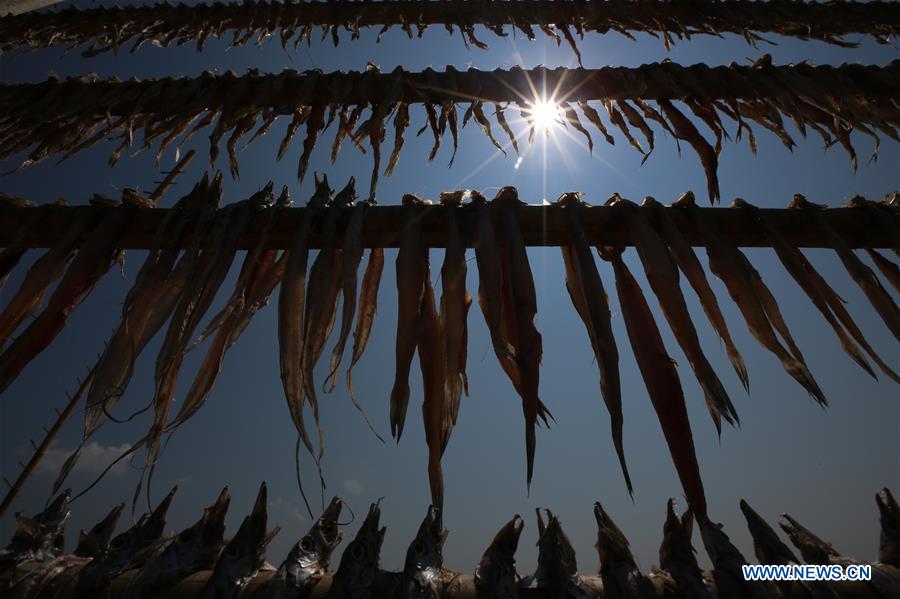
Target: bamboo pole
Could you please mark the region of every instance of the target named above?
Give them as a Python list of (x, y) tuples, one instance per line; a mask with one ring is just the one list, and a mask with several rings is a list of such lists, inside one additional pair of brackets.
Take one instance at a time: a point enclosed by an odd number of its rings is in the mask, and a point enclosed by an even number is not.
[(196, 151), (192, 149), (181, 159), (159, 184), (149, 197), (149, 200), (156, 204), (168, 188), (173, 184), (177, 177), (181, 175), (196, 155)]
[[(45, 206), (31, 208), (3, 205), (0, 209), (0, 247), (15, 242), (26, 248), (48, 248), (69, 228), (74, 210), (95, 210), (100, 218), (104, 212), (118, 208), (95, 206)], [(825, 219), (852, 248), (898, 248), (900, 242), (893, 234), (900, 225), (900, 212), (886, 206), (858, 206), (825, 209), (823, 213)], [(560, 246), (568, 243), (569, 235), (562, 209), (554, 205), (521, 205), (516, 213), (525, 243), (530, 246)], [(771, 247), (767, 236), (746, 211), (734, 208), (698, 208), (719, 232), (741, 247)], [(808, 248), (831, 247), (827, 238), (800, 209), (761, 209), (762, 216), (793, 246)], [(593, 245), (633, 245), (626, 224), (620, 213), (612, 206), (588, 206), (581, 211), (587, 241)], [(404, 209), (398, 205), (380, 205), (369, 208), (361, 240), (365, 247), (398, 248)], [(122, 236), (121, 249), (149, 249), (155, 232), (165, 217), (168, 209), (146, 207), (135, 216)], [(287, 249), (306, 208), (289, 208), (283, 210), (267, 235), (267, 248)], [(423, 211), (423, 240), (429, 247), (445, 247), (447, 235), (447, 206), (433, 205)], [(703, 246), (703, 238), (679, 208), (666, 208), (692, 246)], [(239, 241), (239, 249), (248, 249), (254, 246), (263, 230), (265, 217), (259, 215)], [(45, 210), (41, 227), (28, 231), (19, 239), (19, 226), (30, 210)], [(322, 243), (320, 223), (315, 223), (309, 246), (317, 249)], [(459, 212), (458, 219), (465, 230), (471, 230), (470, 212), (463, 208), (456, 208)], [(339, 225), (340, 232), (346, 224), (346, 215)], [(467, 247), (472, 247), (471, 235), (466, 237)]]

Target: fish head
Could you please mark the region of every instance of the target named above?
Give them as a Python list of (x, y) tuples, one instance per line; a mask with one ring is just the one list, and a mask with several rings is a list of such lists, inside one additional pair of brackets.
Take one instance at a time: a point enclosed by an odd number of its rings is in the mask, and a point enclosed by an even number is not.
[(524, 521), (517, 513), (495, 536), (483, 556), (475, 572), (475, 584), (479, 589), (499, 597), (516, 597), (515, 590), (518, 580), (515, 564), (515, 557), (521, 533), (524, 527)]
[(810, 205), (807, 199), (804, 195), (799, 193), (795, 193), (792, 197), (792, 200), (788, 203), (788, 208), (792, 208), (799, 209), (805, 208)]
[(248, 200), (248, 202), (253, 209), (260, 210), (272, 207), (275, 203), (274, 190), (274, 183), (270, 180), (263, 189), (253, 194)]
[(558, 581), (566, 581), (577, 576), (577, 562), (574, 548), (561, 526), (560, 520), (549, 510), (545, 509), (547, 521), (544, 531), (538, 542), (539, 555), (538, 560), (538, 567)]
[(741, 564), (748, 563), (744, 557), (740, 552), (731, 542), (729, 538), (722, 528), (721, 524), (708, 521), (698, 520), (702, 540), (705, 548), (711, 560), (716, 568), (731, 567), (739, 568)]
[(499, 191), (493, 201), (496, 202), (517, 204), (521, 203), (519, 199), (517, 188), (513, 186), (504, 186)]
[(879, 508), (881, 529), (879, 553), (879, 561), (900, 567), (900, 507), (888, 488), (884, 488), (876, 497), (876, 502)]
[(696, 207), (696, 199), (694, 194), (690, 189), (679, 196), (676, 201), (671, 205), (677, 207)]
[(308, 583), (320, 579), (328, 567), (330, 556), (333, 550), (340, 542), (342, 536), (339, 530), (337, 521), (342, 509), (342, 500), (338, 497), (334, 497), (325, 510), (306, 535), (297, 542), (289, 553), (285, 561), (279, 569), (280, 573), (288, 580), (290, 586), (296, 588), (302, 588)]
[(566, 192), (561, 194), (554, 203), (561, 206), (566, 207), (572, 206), (573, 207), (578, 207), (586, 204), (582, 199), (584, 194), (581, 192)]
[(179, 569), (206, 569), (212, 567), (222, 547), (225, 527), (224, 521), (230, 501), (230, 497), (227, 486), (221, 492), (214, 504), (204, 509), (203, 515), (194, 525), (179, 532), (176, 536), (171, 545), (177, 563), (175, 567)]
[(680, 519), (674, 509), (674, 500), (670, 498), (667, 503), (667, 514), (663, 529), (663, 540), (659, 550), (660, 566), (664, 569), (668, 569), (667, 565), (671, 563), (687, 564), (693, 566), (697, 565), (694, 548), (691, 543), (691, 537), (693, 526), (692, 512), (688, 509)]
[(428, 509), (427, 513), (420, 526), (416, 536), (408, 549), (405, 565), (405, 573), (410, 574), (414, 572), (429, 571), (440, 569), (443, 565), (442, 548), (448, 533), (443, 528), (440, 508), (432, 505)]
[(369, 589), (373, 583), (378, 573), (381, 549), (386, 531), (386, 527), (380, 527), (380, 507), (378, 502), (371, 504), (368, 514), (356, 536), (345, 550), (335, 577), (336, 583), (341, 585), (349, 591)]
[(404, 194), (401, 199), (401, 203), (403, 207), (414, 206), (424, 206), (431, 205), (431, 201), (424, 199), (420, 198), (413, 194)]
[(293, 200), (287, 185), (283, 186), (280, 194), (276, 202), (276, 206), (283, 208), (291, 207), (293, 203)]
[(248, 583), (265, 561), (266, 546), (280, 529), (267, 532), (267, 489), (265, 483), (262, 483), (251, 513), (245, 517), (235, 535), (226, 546), (216, 564), (214, 577), (218, 579), (218, 584), (242, 587)]
[(625, 563), (630, 566), (634, 565), (635, 561), (630, 549), (628, 540), (606, 512), (599, 502), (594, 503), (594, 513), (598, 528), (598, 536), (595, 546), (598, 552), (602, 570), (614, 563)]
[(641, 207), (651, 207), (656, 208), (662, 206), (662, 204), (656, 200), (653, 196), (645, 196), (641, 203)]
[(136, 526), (136, 541), (138, 544), (138, 551), (159, 542), (162, 536), (166, 522), (166, 516), (174, 496), (178, 489), (177, 484), (150, 514), (143, 517)]
[(461, 206), (465, 198), (469, 195), (470, 191), (465, 189), (460, 190), (456, 190), (449, 192), (440, 192), (439, 197), (440, 204), (446, 206)]
[(754, 544), (755, 553), (760, 563), (773, 564), (799, 563), (799, 561), (791, 550), (778, 537), (775, 531), (743, 498), (740, 502), (740, 508), (747, 522)]
[(351, 176), (344, 188), (333, 198), (333, 203), (340, 208), (348, 208), (356, 201), (357, 197), (355, 189), (355, 177)]
[(125, 505), (123, 502), (116, 506), (98, 523), (88, 532), (81, 531), (79, 535), (79, 542), (74, 555), (85, 557), (94, 557), (105, 551), (113, 534)]
[(476, 190), (470, 190), (470, 203), (477, 205), (485, 205), (488, 201), (484, 195), (480, 192)]
[(838, 553), (831, 544), (821, 539), (794, 519), (787, 513), (781, 515), (779, 525), (789, 537), (791, 541), (798, 549), (806, 562), (812, 564), (826, 564), (830, 562), (829, 557), (839, 557)]
[(315, 186), (315, 190), (313, 195), (308, 202), (308, 206), (315, 209), (322, 208), (331, 203), (331, 201), (333, 190), (328, 183), (327, 175), (323, 175), (321, 181), (318, 176), (318, 173), (314, 173)]

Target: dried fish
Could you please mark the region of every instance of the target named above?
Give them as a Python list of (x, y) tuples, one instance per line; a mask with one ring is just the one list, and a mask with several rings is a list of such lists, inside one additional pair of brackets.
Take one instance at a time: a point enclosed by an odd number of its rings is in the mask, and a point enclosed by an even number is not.
[(878, 559), (880, 563), (900, 568), (900, 507), (888, 488), (884, 488), (876, 496), (876, 500), (879, 510), (881, 528)]
[(430, 270), (426, 255), (426, 262), (423, 280), (423, 290), (418, 317), (417, 347), (422, 375), (423, 397), (422, 409), (425, 437), (428, 448), (428, 473), (432, 503), (438, 509), (443, 510), (443, 475), (441, 459), (449, 437), (451, 415), (448, 408), (446, 363), (444, 357), (444, 333), (442, 323), (436, 308), (434, 293), (430, 278)]
[(442, 551), (448, 532), (442, 527), (442, 511), (434, 506), (429, 506), (427, 514), (419, 528), (416, 537), (408, 549), (396, 599), (437, 599), (444, 584), (443, 556)]
[(900, 294), (900, 267), (891, 261), (886, 257), (877, 251), (871, 248), (867, 248), (866, 250), (870, 257), (882, 274), (894, 288)]
[(692, 512), (700, 519), (707, 519), (706, 501), (681, 385), (674, 363), (667, 353), (662, 338), (642, 292), (621, 257), (622, 249), (605, 247), (598, 250), (604, 260), (611, 262), (615, 275), (620, 307), (623, 315), (631, 346), (664, 434), (674, 464)]
[(88, 532), (80, 531), (79, 536), (78, 544), (73, 553), (75, 556), (89, 558), (98, 557), (107, 551), (109, 544), (116, 527), (122, 511), (125, 507), (125, 503), (121, 503), (116, 506), (99, 522)]
[(697, 518), (703, 543), (713, 565), (712, 576), (718, 597), (727, 597), (765, 599), (773, 599), (777, 596), (775, 590), (763, 582), (746, 580), (742, 572), (742, 566), (749, 562), (731, 542), (729, 538), (722, 529), (722, 525), (706, 519)]
[(710, 201), (713, 205), (720, 200), (720, 194), (717, 176), (718, 160), (715, 151), (702, 136), (690, 120), (685, 117), (668, 99), (658, 99), (657, 103), (670, 123), (677, 137), (689, 143), (697, 154), (705, 171), (707, 179), (707, 190)]
[(595, 546), (600, 558), (600, 575), (603, 582), (604, 596), (641, 599), (651, 599), (655, 594), (649, 581), (640, 572), (630, 549), (629, 543), (626, 537), (612, 520), (598, 501), (594, 503), (594, 513), (598, 528), (598, 534)]
[(604, 402), (610, 415), (611, 434), (629, 494), (634, 494), (624, 455), (622, 428), (623, 422), (620, 380), (618, 366), (618, 350), (612, 330), (611, 317), (608, 298), (580, 222), (579, 211), (583, 203), (577, 193), (566, 193), (555, 202), (565, 208), (571, 245), (561, 247), (566, 273), (566, 286), (574, 306), (586, 328), (597, 363), (600, 376), (600, 387)]
[(515, 565), (515, 555), (521, 533), (524, 527), (524, 520), (517, 514), (497, 533), (482, 557), (474, 574), (474, 583), (479, 592), (498, 599), (518, 599), (518, 577)]
[(333, 599), (347, 599), (360, 598), (365, 599), (376, 596), (373, 587), (379, 572), (380, 553), (386, 531), (386, 527), (380, 527), (380, 507), (378, 502), (371, 504), (368, 513), (356, 536), (345, 549), (338, 568), (332, 579), (332, 584), (328, 596)]
[(531, 588), (542, 589), (551, 596), (566, 599), (585, 599), (590, 596), (582, 585), (577, 573), (577, 563), (574, 549), (562, 528), (559, 520), (549, 509), (545, 509), (548, 520), (545, 526), (541, 518), (540, 508), (536, 508), (539, 532), (538, 546), (539, 550), (537, 569), (533, 575), (523, 580), (521, 584), (523, 588)]
[(352, 386), (352, 369), (361, 357), (367, 345), (377, 308), (377, 296), (384, 265), (384, 248), (371, 248), (367, 265), (363, 278), (359, 299), (359, 314), (354, 332), (354, 340), (352, 358), (347, 371), (347, 385), (351, 400), (355, 405), (359, 405)]

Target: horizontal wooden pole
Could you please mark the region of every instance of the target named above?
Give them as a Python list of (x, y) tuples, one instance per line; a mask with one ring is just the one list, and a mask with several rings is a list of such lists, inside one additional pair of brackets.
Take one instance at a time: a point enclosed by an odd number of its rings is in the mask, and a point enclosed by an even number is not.
[[(49, 205), (38, 207), (3, 205), (0, 209), (0, 246), (6, 247), (14, 243), (23, 248), (49, 248), (70, 227), (74, 210), (92, 210), (99, 214), (120, 208)], [(900, 212), (890, 207), (833, 207), (824, 211), (825, 218), (851, 247), (887, 248), (900, 246), (900, 241), (892, 234), (900, 228)], [(518, 208), (518, 217), (524, 240), (527, 246), (565, 246), (569, 238), (565, 215), (562, 208), (554, 205), (523, 205)], [(738, 208), (698, 208), (717, 231), (741, 247), (766, 247), (772, 245), (748, 213)], [(791, 209), (761, 209), (761, 214), (790, 243), (798, 247), (813, 248), (829, 247), (826, 237), (803, 211)], [(621, 215), (615, 207), (591, 206), (582, 209), (583, 227), (591, 245), (634, 245)], [(404, 209), (398, 205), (380, 205), (369, 208), (362, 238), (364, 247), (398, 247)], [(122, 249), (147, 249), (168, 208), (140, 208), (136, 213), (121, 242)], [(288, 208), (282, 210), (268, 236), (267, 247), (286, 249), (307, 208)], [(447, 207), (435, 205), (424, 209), (422, 220), (424, 242), (431, 247), (445, 247), (447, 238)], [(703, 235), (694, 229), (681, 208), (666, 208), (692, 246), (703, 246)], [(264, 219), (258, 216), (238, 244), (241, 249), (249, 249), (258, 242)], [(464, 233), (472, 231), (471, 210), (457, 208)], [(321, 247), (322, 239), (319, 218), (314, 223), (310, 247)], [(41, 212), (38, 226), (22, 228), (36, 210)], [(468, 245), (472, 247), (472, 235), (464, 235)], [(347, 218), (345, 214), (338, 229), (342, 230)]]

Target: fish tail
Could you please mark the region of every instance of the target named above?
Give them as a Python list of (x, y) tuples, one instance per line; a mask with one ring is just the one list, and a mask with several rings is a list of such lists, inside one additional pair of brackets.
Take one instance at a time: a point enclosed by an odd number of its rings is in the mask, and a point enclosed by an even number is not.
[(352, 384), (352, 365), (347, 371), (346, 380), (350, 398), (352, 403), (362, 416), (368, 428), (376, 437), (381, 443), (385, 443), (384, 439), (376, 430), (369, 419), (364, 409), (358, 402), (355, 396)]

